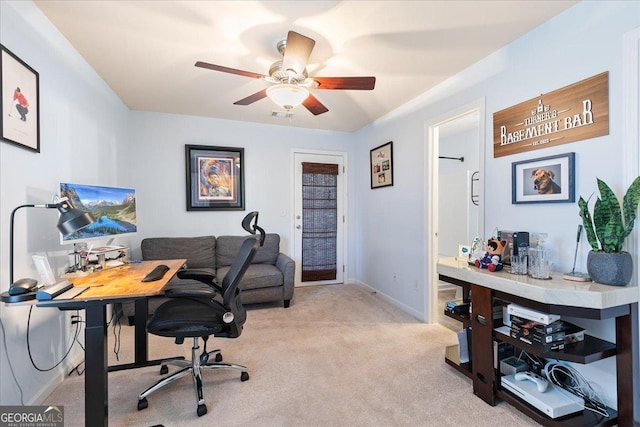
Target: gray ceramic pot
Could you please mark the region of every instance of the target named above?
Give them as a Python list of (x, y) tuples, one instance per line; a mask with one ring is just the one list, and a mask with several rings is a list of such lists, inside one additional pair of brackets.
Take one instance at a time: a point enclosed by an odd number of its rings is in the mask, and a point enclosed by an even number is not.
[(594, 282), (608, 285), (623, 286), (628, 284), (631, 279), (633, 271), (633, 264), (631, 255), (627, 252), (617, 253), (608, 253), (600, 251), (592, 251), (589, 252), (587, 262), (587, 270), (589, 275)]

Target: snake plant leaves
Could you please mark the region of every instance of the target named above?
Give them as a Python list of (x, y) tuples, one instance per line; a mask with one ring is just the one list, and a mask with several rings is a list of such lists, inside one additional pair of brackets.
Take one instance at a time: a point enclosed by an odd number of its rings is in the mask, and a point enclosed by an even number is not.
[(580, 210), (580, 215), (583, 220), (583, 222), (588, 241), (594, 251), (599, 251), (600, 247), (594, 230), (592, 218), (588, 208), (588, 201), (586, 201), (580, 196), (578, 203)]
[(627, 191), (623, 199), (624, 225), (624, 232), (623, 239), (629, 235), (633, 229), (637, 211), (638, 204), (640, 201), (640, 175), (633, 182)]
[(625, 238), (630, 234), (634, 226), (638, 204), (640, 200), (640, 177), (637, 177), (624, 195), (622, 207), (610, 187), (603, 181), (597, 178), (598, 188), (601, 196), (594, 202), (593, 215), (590, 214), (587, 201), (580, 197), (578, 204), (589, 243), (594, 251), (601, 250), (608, 253), (622, 252)]

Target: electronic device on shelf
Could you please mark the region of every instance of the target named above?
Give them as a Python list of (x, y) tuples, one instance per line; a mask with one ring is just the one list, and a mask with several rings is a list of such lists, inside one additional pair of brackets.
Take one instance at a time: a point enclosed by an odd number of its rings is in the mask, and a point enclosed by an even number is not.
[(68, 198), (75, 208), (91, 213), (95, 219), (94, 223), (80, 230), (61, 237), (61, 244), (70, 244), (95, 239), (106, 239), (118, 236), (137, 233), (136, 210), (136, 196), (135, 189), (129, 188), (66, 183), (60, 183), (60, 196)]
[(537, 384), (532, 381), (516, 380), (515, 376), (524, 373), (520, 372), (515, 374), (501, 377), (501, 383), (502, 387), (534, 407), (551, 418), (556, 418), (582, 411), (584, 407), (584, 400), (577, 396), (551, 384), (548, 385), (548, 389), (543, 393), (539, 391)]

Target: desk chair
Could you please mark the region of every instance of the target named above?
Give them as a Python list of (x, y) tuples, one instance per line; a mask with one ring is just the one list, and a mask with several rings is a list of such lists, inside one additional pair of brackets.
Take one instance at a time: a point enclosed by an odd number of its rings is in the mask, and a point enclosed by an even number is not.
[[(139, 395), (138, 411), (148, 407), (147, 396), (183, 376), (192, 373), (197, 401), (197, 415), (201, 416), (207, 413), (207, 408), (203, 397), (201, 369), (235, 369), (241, 371), (241, 382), (250, 379), (246, 367), (230, 363), (224, 363), (219, 350), (207, 351), (206, 346), (209, 336), (229, 338), (236, 338), (240, 336), (246, 319), (246, 311), (242, 305), (238, 285), (245, 272), (265, 238), (265, 231), (257, 225), (258, 212), (251, 212), (242, 221), (243, 228), (252, 234), (260, 233), (260, 239), (249, 237), (243, 243), (227, 274), (219, 286), (216, 282), (215, 276), (206, 272), (182, 272), (180, 276), (197, 280), (209, 286), (191, 287), (184, 289), (174, 288), (164, 294), (171, 299), (158, 307), (147, 326), (147, 331), (152, 334), (175, 338), (176, 344), (183, 344), (185, 336), (193, 338), (192, 354), (191, 361), (176, 359), (169, 359), (162, 362), (161, 375), (168, 372), (167, 364), (176, 365), (183, 368), (157, 382)], [(198, 338), (203, 338), (204, 344), (203, 352), (199, 355)], [(209, 361), (210, 357), (215, 354), (215, 361)]]

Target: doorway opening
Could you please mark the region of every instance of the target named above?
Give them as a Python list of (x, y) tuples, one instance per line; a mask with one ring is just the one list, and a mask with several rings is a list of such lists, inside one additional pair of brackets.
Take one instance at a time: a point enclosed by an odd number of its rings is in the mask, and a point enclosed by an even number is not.
[(345, 203), (345, 188), (346, 182), (345, 153), (305, 152), (294, 152), (294, 259), (296, 263), (295, 286), (302, 286), (343, 283), (345, 268), (344, 232), (346, 220)]
[(439, 257), (456, 257), (459, 244), (470, 244), (474, 237), (484, 235), (483, 181), (484, 174), (484, 98), (434, 120), (427, 125), (426, 163), (428, 172), (425, 199), (425, 231), (426, 250), (425, 281), (428, 288), (425, 293), (425, 307), (427, 321), (431, 323), (441, 323), (445, 326), (449, 326), (442, 313), (444, 309), (438, 299), (444, 301), (454, 299), (460, 296), (456, 288), (438, 281), (437, 265)]

